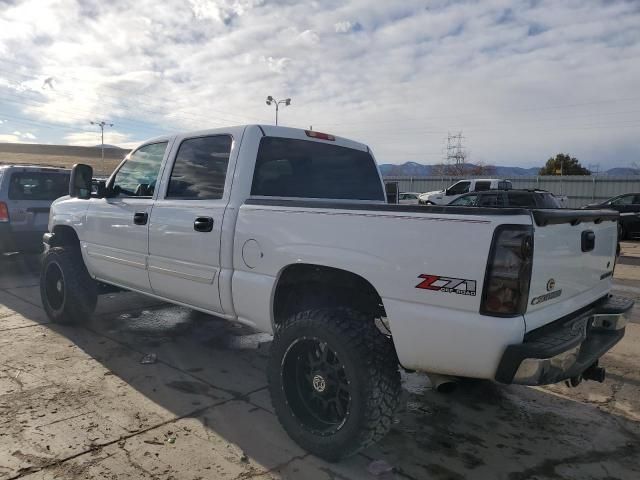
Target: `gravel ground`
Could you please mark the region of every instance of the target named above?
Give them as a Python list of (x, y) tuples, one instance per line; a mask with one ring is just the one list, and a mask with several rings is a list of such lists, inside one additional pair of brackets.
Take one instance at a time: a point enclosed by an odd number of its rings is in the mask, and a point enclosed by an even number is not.
[[(265, 367), (270, 338), (221, 320), (126, 292), (102, 295), (95, 317), (82, 329), (49, 324), (41, 308), (33, 260), (16, 255), (0, 259), (0, 479), (241, 479), (251, 478), (322, 479), (640, 479), (640, 318), (637, 308), (624, 340), (602, 360), (609, 374), (605, 384), (587, 382), (572, 390), (562, 385), (539, 388), (500, 386), (487, 382), (463, 382), (453, 394), (434, 393), (425, 375), (404, 375), (404, 401), (389, 435), (380, 444), (340, 464), (328, 464), (301, 450), (285, 435), (274, 416), (266, 388)], [(640, 244), (625, 243), (615, 279), (616, 291), (640, 299)], [(372, 475), (374, 460), (393, 467), (393, 472)]]

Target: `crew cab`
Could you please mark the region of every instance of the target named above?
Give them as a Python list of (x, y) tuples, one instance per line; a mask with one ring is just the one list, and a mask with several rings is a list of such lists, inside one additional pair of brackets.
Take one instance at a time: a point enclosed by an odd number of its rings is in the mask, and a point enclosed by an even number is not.
[(617, 212), (605, 210), (548, 210), (392, 205), (386, 203), (384, 185), (370, 148), (360, 143), (320, 132), (272, 126), (251, 125), (166, 136), (149, 140), (131, 152), (109, 178), (92, 193), (92, 169), (85, 164), (73, 167), (68, 196), (52, 203), (40, 284), (43, 305), (52, 322), (81, 323), (91, 316), (97, 301), (96, 282), (103, 282), (248, 325), (273, 335), (267, 372), (270, 395), (277, 415), (287, 433), (308, 451), (332, 461), (351, 455), (383, 436), (390, 427), (400, 392), (399, 367), (443, 375), (534, 385), (603, 377), (597, 360), (623, 337), (630, 300), (610, 295), (617, 240)]
[(465, 179), (457, 182), (446, 189), (438, 191), (433, 191), (424, 193), (419, 196), (419, 203), (425, 205), (447, 205), (460, 196), (466, 193), (480, 191), (500, 189), (508, 189), (512, 188), (512, 184), (510, 180), (492, 179)]

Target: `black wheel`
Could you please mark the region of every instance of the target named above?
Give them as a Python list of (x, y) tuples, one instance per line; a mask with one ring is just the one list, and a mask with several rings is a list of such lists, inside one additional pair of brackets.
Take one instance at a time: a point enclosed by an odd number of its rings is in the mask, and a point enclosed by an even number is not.
[(63, 324), (76, 324), (87, 320), (94, 312), (97, 301), (97, 292), (96, 283), (90, 276), (83, 262), (80, 251), (76, 248), (70, 247), (56, 247), (48, 250), (43, 259), (40, 278), (40, 288), (42, 304), (48, 316), (53, 322)]
[(272, 402), (279, 420), (291, 438), (308, 451), (329, 461), (335, 461), (353, 454), (382, 438), (389, 430), (400, 394), (400, 379), (397, 359), (391, 340), (380, 332), (370, 316), (345, 308), (305, 310), (293, 315), (276, 331), (271, 349), (268, 371), (269, 386)]

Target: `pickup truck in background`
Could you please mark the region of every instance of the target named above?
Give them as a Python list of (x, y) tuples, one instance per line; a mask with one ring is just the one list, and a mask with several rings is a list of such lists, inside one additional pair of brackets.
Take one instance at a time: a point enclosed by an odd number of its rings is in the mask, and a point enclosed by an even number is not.
[(471, 192), (476, 192), (499, 189), (512, 189), (512, 182), (508, 180), (494, 179), (465, 179), (457, 182), (444, 190), (427, 192), (419, 195), (419, 203), (423, 205), (447, 205), (462, 195)]
[(96, 193), (91, 193), (92, 167), (76, 164), (72, 173), (68, 196), (53, 202), (45, 241), (48, 245), (41, 272), (41, 294), (44, 307), (52, 322), (84, 323), (95, 309), (97, 280), (251, 326), (274, 335), (268, 367), (268, 385), (276, 414), (289, 435), (309, 452), (333, 461), (353, 454), (384, 436), (390, 427), (401, 389), (399, 367), (447, 376), (488, 379), (507, 384), (541, 385), (567, 380), (576, 385), (582, 378), (603, 380), (604, 371), (597, 360), (623, 337), (630, 300), (609, 295), (616, 258), (618, 212), (613, 211), (387, 205), (384, 185), (370, 149), (365, 145), (324, 133), (282, 127), (251, 125), (161, 137), (148, 141), (132, 151)]

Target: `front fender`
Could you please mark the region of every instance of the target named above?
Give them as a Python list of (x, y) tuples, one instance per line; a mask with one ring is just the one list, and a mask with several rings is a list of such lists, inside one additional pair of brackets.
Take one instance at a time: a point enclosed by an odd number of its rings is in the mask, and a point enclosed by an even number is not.
[(79, 238), (82, 239), (83, 228), (85, 224), (87, 211), (91, 202), (66, 196), (54, 201), (51, 206), (48, 224), (48, 228), (49, 232), (53, 232), (55, 227), (61, 225), (68, 226), (74, 229)]

